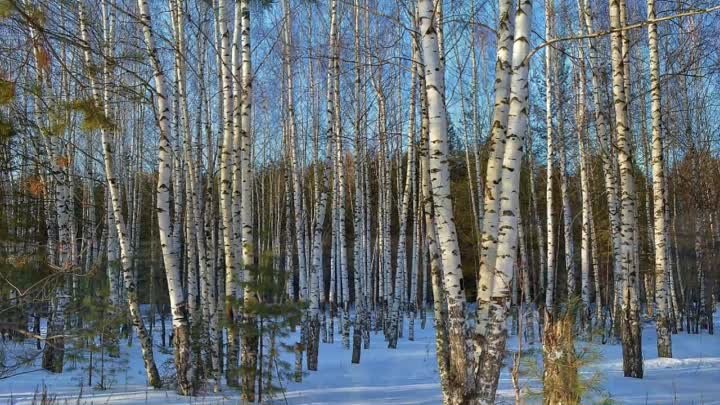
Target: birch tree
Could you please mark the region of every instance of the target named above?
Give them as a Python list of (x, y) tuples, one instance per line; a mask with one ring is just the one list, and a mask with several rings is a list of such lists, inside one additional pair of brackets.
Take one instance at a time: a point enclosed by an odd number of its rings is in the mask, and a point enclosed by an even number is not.
[[(54, 184), (53, 197), (46, 203), (46, 218), (53, 222), (49, 227), (57, 234), (57, 245), (55, 245), (55, 234), (48, 235), (48, 262), (64, 273), (73, 270), (74, 263), (72, 253), (72, 226), (73, 198), (71, 192), (69, 172), (70, 157), (63, 145), (64, 141), (62, 132), (57, 136), (51, 133), (51, 128), (56, 125), (49, 111), (55, 99), (51, 77), (52, 68), (47, 51), (37, 30), (34, 25), (30, 25), (30, 38), (36, 70), (37, 90), (32, 102), (44, 148), (44, 162), (49, 168), (49, 178)], [(63, 277), (54, 289), (49, 305), (49, 316), (42, 358), (42, 368), (51, 372), (58, 373), (63, 372), (65, 348), (65, 328), (66, 318), (65, 313), (71, 298)], [(56, 211), (56, 216), (50, 215)]]
[(241, 22), (242, 77), (241, 110), (241, 141), (239, 157), (242, 184), (241, 189), (242, 258), (243, 275), (242, 279), (245, 284), (243, 295), (243, 317), (244, 331), (241, 344), (241, 365), (243, 372), (241, 378), (242, 396), (244, 400), (251, 402), (255, 401), (255, 382), (257, 363), (257, 350), (258, 338), (256, 332), (255, 318), (251, 311), (252, 306), (257, 302), (256, 292), (252, 290), (252, 283), (256, 274), (253, 208), (253, 172), (251, 164), (252, 142), (251, 108), (252, 92), (252, 74), (250, 32), (250, 17), (249, 0), (239, 0)]
[(170, 302), (175, 343), (174, 353), (178, 393), (191, 396), (194, 392), (191, 382), (192, 370), (189, 326), (187, 316), (187, 305), (180, 276), (179, 252), (175, 240), (172, 236), (172, 220), (170, 216), (170, 204), (171, 200), (170, 187), (172, 183), (171, 126), (172, 114), (170, 110), (172, 103), (166, 90), (165, 77), (159, 58), (154, 37), (149, 6), (146, 0), (138, 0), (140, 18), (145, 44), (154, 73), (158, 129), (160, 133), (160, 140), (158, 148), (158, 156), (157, 211), (159, 232), (170, 298)]
[(502, 177), (500, 189), (500, 217), (498, 227), (498, 247), (492, 284), (493, 286), (488, 327), (486, 334), (487, 346), (478, 367), (479, 404), (494, 404), (507, 334), (507, 326), (506, 322), (511, 294), (511, 282), (517, 258), (518, 222), (520, 214), (519, 197), (521, 168), (528, 122), (528, 84), (529, 62), (527, 58), (530, 48), (530, 38), (532, 15), (532, 1), (522, 0), (518, 3), (515, 19), (515, 31), (512, 54), (512, 63), (506, 145), (502, 162)]
[(499, 0), (499, 19), (497, 35), (497, 51), (495, 67), (494, 102), (490, 143), (489, 147), (490, 153), (487, 163), (486, 177), (484, 195), (484, 210), (481, 241), (482, 245), (479, 271), (477, 275), (478, 284), (477, 295), (478, 308), (477, 312), (475, 352), (477, 363), (484, 344), (481, 337), (486, 333), (489, 313), (490, 299), (493, 288), (493, 272), (497, 249), (497, 226), (499, 219), (500, 191), (500, 182), (502, 174), (502, 163), (506, 142), (508, 114), (510, 103), (509, 99), (512, 51), (513, 47), (513, 26), (510, 14), (513, 2), (509, 0)]
[(450, 181), (448, 163), (447, 113), (445, 105), (444, 82), (444, 66), (439, 48), (438, 29), (434, 18), (436, 7), (430, 0), (418, 0), (419, 16), (418, 20), (425, 71), (428, 115), (428, 135), (429, 139), (428, 148), (430, 177), (435, 226), (437, 230), (438, 244), (442, 263), (443, 275), (448, 311), (448, 343), (450, 355), (449, 369), (452, 376), (448, 390), (449, 404), (463, 403), (464, 399), (472, 396), (474, 383), (465, 350), (466, 345), (465, 338), (466, 334), (465, 313), (466, 302), (458, 241), (455, 226), (450, 188)]
[(610, 19), (611, 27), (614, 31), (611, 35), (613, 94), (615, 118), (615, 132), (620, 173), (621, 199), (621, 270), (624, 276), (623, 288), (622, 313), (615, 316), (622, 316), (623, 369), (626, 377), (642, 378), (643, 374), (641, 343), (641, 332), (639, 315), (637, 262), (635, 263), (637, 244), (635, 237), (636, 228), (635, 205), (635, 187), (632, 160), (632, 156), (629, 149), (626, 94), (625, 89), (625, 74), (623, 52), (623, 33), (621, 29), (625, 23), (621, 18), (621, 0), (610, 0)]
[[(545, 292), (545, 303), (546, 317), (554, 312), (556, 278), (555, 247), (556, 236), (555, 235), (555, 216), (553, 206), (553, 182), (554, 162), (555, 154), (552, 109), (553, 105), (552, 101), (554, 94), (552, 89), (555, 66), (553, 56), (552, 47), (545, 50), (545, 79), (547, 150), (546, 199), (547, 247), (547, 288)], [(554, 0), (546, 0), (545, 5), (546, 37), (551, 39), (554, 35), (554, 28), (555, 24), (554, 15)]]
[[(117, 238), (120, 250), (120, 262), (122, 270), (122, 277), (130, 316), (138, 335), (146, 374), (149, 385), (156, 388), (161, 387), (161, 380), (154, 359), (151, 340), (141, 315), (137, 291), (137, 282), (133, 271), (131, 259), (133, 255), (130, 245), (120, 199), (120, 192), (113, 162), (112, 138), (108, 128), (100, 127), (104, 168), (110, 204), (108, 208), (112, 212), (107, 216), (112, 222), (107, 225), (114, 228), (113, 232)], [(102, 93), (94, 77), (91, 73), (90, 78), (93, 100), (106, 117), (111, 117), (110, 104), (110, 92), (108, 88), (112, 72), (107, 59), (103, 64)], [(84, 6), (81, 2), (78, 9), (80, 28), (84, 51), (84, 62), (87, 67), (92, 66), (91, 47), (86, 22), (86, 15)], [(107, 50), (112, 50), (110, 26), (103, 25), (103, 37)], [(105, 0), (103, 0), (103, 11), (107, 9)]]
[(239, 316), (236, 303), (239, 296), (240, 273), (237, 264), (234, 236), (233, 211), (232, 207), (233, 169), (236, 165), (237, 154), (233, 153), (234, 149), (233, 124), (234, 120), (233, 114), (234, 98), (231, 59), (230, 33), (227, 24), (226, 0), (218, 0), (216, 10), (216, 25), (220, 39), (218, 63), (220, 77), (223, 125), (222, 123), (222, 140), (219, 144), (220, 168), (220, 181), (219, 200), (221, 217), (220, 228), (222, 234), (225, 271), (225, 318), (229, 324), (227, 330), (227, 367), (226, 378), (228, 386), (238, 386), (237, 366), (238, 360), (237, 346), (239, 341), (238, 332), (236, 323)]
[[(667, 235), (666, 213), (665, 170), (663, 143), (663, 136), (661, 130), (661, 106), (659, 60), (657, 38), (657, 26), (653, 23), (649, 23), (648, 29), (650, 60), (651, 101), (653, 183), (654, 237), (655, 247), (655, 300), (656, 310), (657, 348), (659, 357), (672, 357), (671, 335), (669, 328), (669, 317), (666, 276), (670, 270), (668, 266), (666, 234)], [(648, 20), (656, 19), (654, 0), (647, 0)]]

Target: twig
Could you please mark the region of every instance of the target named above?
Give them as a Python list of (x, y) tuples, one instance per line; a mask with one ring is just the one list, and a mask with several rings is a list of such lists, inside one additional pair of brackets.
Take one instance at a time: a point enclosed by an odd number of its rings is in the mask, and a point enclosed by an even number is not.
[(0, 376), (0, 380), (11, 378), (17, 376), (31, 373), (39, 371), (41, 371), (44, 369), (36, 369), (32, 370), (29, 370), (16, 373), (7, 375)]
[(561, 42), (597, 38), (609, 35), (614, 33), (627, 31), (646, 27), (648, 25), (670, 20), (702, 14), (709, 14), (720, 10), (720, 6), (716, 6), (705, 9), (698, 9), (653, 19), (650, 19), (618, 28), (612, 29), (605, 31), (595, 32), (590, 34), (561, 37), (552, 39), (545, 42), (536, 47), (528, 54), (523, 63), (528, 63), (534, 54), (546, 47)]

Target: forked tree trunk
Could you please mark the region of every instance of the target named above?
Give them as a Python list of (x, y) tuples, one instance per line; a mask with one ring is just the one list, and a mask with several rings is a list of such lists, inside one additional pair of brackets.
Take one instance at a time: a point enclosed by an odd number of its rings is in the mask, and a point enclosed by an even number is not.
[(495, 67), (494, 103), (491, 133), (486, 173), (485, 189), (483, 194), (484, 208), (481, 237), (481, 249), (480, 266), (477, 275), (478, 284), (477, 293), (477, 305), (475, 339), (474, 345), (476, 366), (480, 364), (480, 358), (485, 346), (484, 336), (487, 331), (490, 301), (497, 249), (497, 243), (500, 197), (500, 182), (502, 174), (502, 162), (504, 155), (508, 120), (511, 65), (513, 45), (513, 29), (511, 15), (512, 0), (499, 0), (499, 17), (497, 39), (498, 43)]
[(532, 22), (532, 2), (528, 0), (521, 0), (517, 7), (515, 21), (516, 25), (512, 56), (512, 71), (510, 89), (510, 106), (508, 114), (507, 137), (502, 165), (503, 169), (500, 190), (500, 218), (498, 228), (498, 245), (490, 307), (488, 328), (486, 334), (487, 347), (478, 366), (478, 376), (479, 403), (485, 405), (494, 404), (507, 338), (507, 319), (512, 280), (517, 257), (518, 221), (520, 214), (520, 175), (528, 123), (528, 84), (529, 62), (526, 58), (530, 48), (530, 35)]

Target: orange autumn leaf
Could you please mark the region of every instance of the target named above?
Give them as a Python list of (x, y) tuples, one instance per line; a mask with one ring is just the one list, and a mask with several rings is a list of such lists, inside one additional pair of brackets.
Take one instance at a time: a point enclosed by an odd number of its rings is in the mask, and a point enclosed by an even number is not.
[(32, 177), (27, 180), (26, 186), (28, 191), (30, 195), (36, 198), (40, 198), (44, 196), (45, 192), (45, 186), (41, 179), (37, 177)]
[(65, 156), (61, 156), (56, 158), (56, 163), (58, 166), (59, 167), (64, 169), (69, 167), (70, 163), (70, 161), (69, 157)]

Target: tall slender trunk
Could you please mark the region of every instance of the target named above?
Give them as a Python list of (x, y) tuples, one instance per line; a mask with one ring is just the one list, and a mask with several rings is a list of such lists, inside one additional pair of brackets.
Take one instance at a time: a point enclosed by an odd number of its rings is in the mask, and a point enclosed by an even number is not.
[(355, 189), (353, 213), (354, 219), (353, 253), (354, 259), (354, 298), (355, 316), (353, 324), (352, 363), (356, 364), (360, 362), (362, 336), (368, 325), (364, 323), (365, 314), (367, 310), (363, 296), (367, 291), (368, 286), (365, 282), (365, 275), (367, 271), (366, 256), (367, 252), (364, 247), (365, 199), (365, 189), (362, 174), (365, 156), (362, 142), (363, 112), (365, 106), (362, 102), (361, 92), (365, 89), (361, 84), (364, 71), (361, 64), (360, 51), (360, 0), (354, 0), (353, 10), (354, 24), (354, 57), (356, 62), (355, 69), (354, 95), (355, 103), (354, 140), (355, 140), (354, 183)]
[[(607, 108), (601, 98), (605, 88), (603, 78), (603, 71), (595, 40), (589, 38), (587, 42), (589, 54), (589, 63), (591, 71), (592, 94), (594, 107), (595, 125), (600, 147), (609, 217), (612, 254), (611, 269), (615, 279), (614, 288), (614, 301), (605, 303), (611, 307), (618, 303), (617, 297), (621, 288), (617, 288), (623, 278), (620, 269), (620, 220), (617, 193), (617, 185), (616, 166), (610, 133), (608, 126)], [(592, 12), (588, 0), (583, 0), (583, 31), (588, 35), (594, 34)]]
[[(407, 142), (408, 146), (405, 182), (399, 214), (399, 220), (400, 224), (398, 238), (395, 278), (395, 282), (391, 314), (391, 326), (388, 346), (391, 348), (396, 348), (399, 333), (398, 328), (401, 309), (402, 298), (405, 293), (407, 266), (406, 260), (407, 256), (407, 229), (409, 217), (412, 214), (411, 209), (412, 187), (415, 181), (415, 158), (414, 141), (416, 104), (415, 101), (415, 86), (416, 72), (414, 68), (411, 71), (411, 83), (410, 106), (409, 115), (410, 119), (408, 127)], [(417, 50), (413, 50), (414, 56)]]
[(238, 335), (237, 322), (239, 314), (237, 314), (237, 300), (239, 295), (240, 277), (236, 256), (239, 252), (235, 252), (233, 235), (234, 229), (232, 204), (233, 172), (236, 158), (233, 136), (233, 84), (231, 62), (230, 32), (227, 26), (227, 14), (225, 0), (218, 0), (216, 14), (216, 24), (220, 41), (218, 61), (219, 65), (222, 106), (222, 142), (218, 142), (220, 161), (220, 182), (219, 199), (221, 219), (220, 224), (220, 229), (222, 236), (225, 271), (225, 289), (219, 293), (225, 297), (225, 317), (227, 324), (227, 348), (226, 381), (229, 386), (238, 386), (238, 354), (237, 349)]
[(429, 255), (429, 274), (432, 286), (433, 306), (433, 316), (435, 332), (435, 348), (443, 400), (443, 405), (450, 404), (451, 397), (449, 392), (452, 376), (450, 372), (450, 351), (448, 338), (447, 323), (448, 314), (443, 285), (442, 268), (442, 263), (437, 241), (437, 233), (435, 229), (434, 214), (430, 182), (429, 163), (427, 134), (428, 130), (427, 105), (425, 101), (426, 95), (424, 77), (424, 73), (419, 73), (420, 84), (421, 114), (422, 125), (419, 154), (420, 158), (421, 189), (426, 235), (425, 240)]
[(590, 278), (591, 268), (593, 264), (591, 260), (591, 221), (592, 209), (590, 195), (590, 183), (586, 147), (586, 108), (585, 104), (586, 90), (585, 55), (583, 47), (578, 47), (579, 58), (578, 75), (575, 80), (578, 99), (576, 109), (576, 117), (579, 157), (582, 207), (581, 246), (581, 286), (580, 293), (582, 305), (582, 322), (589, 328), (590, 306)]
[(251, 108), (252, 92), (252, 76), (250, 30), (250, 19), (249, 0), (241, 0), (235, 5), (240, 7), (241, 27), (242, 74), (241, 79), (242, 90), (240, 103), (241, 107), (241, 144), (239, 148), (241, 179), (241, 215), (242, 259), (242, 279), (245, 284), (243, 295), (243, 333), (241, 341), (241, 363), (242, 373), (241, 378), (242, 398), (252, 403), (255, 399), (255, 386), (257, 362), (258, 339), (256, 321), (255, 316), (250, 309), (258, 301), (252, 285), (255, 280), (256, 271), (255, 254), (253, 202), (253, 190), (254, 178), (251, 164), (252, 142)]
[(613, 87), (613, 95), (615, 115), (615, 127), (618, 157), (620, 172), (621, 198), (621, 270), (624, 275), (622, 309), (622, 321), (623, 365), (625, 377), (642, 378), (643, 375), (638, 295), (639, 284), (636, 257), (637, 242), (635, 238), (636, 230), (636, 197), (632, 159), (628, 137), (629, 127), (627, 119), (627, 107), (625, 87), (625, 63), (623, 55), (623, 38), (624, 34), (620, 29), (625, 25), (625, 21), (621, 17), (622, 0), (610, 0), (610, 21), (613, 32), (611, 36)]
[(160, 135), (158, 155), (157, 211), (159, 231), (169, 293), (175, 341), (175, 362), (177, 378), (177, 391), (182, 395), (192, 395), (194, 391), (191, 381), (192, 370), (189, 326), (187, 316), (187, 306), (180, 276), (179, 252), (176, 240), (172, 238), (172, 220), (170, 216), (170, 205), (171, 201), (170, 190), (172, 179), (172, 161), (170, 137), (170, 124), (172, 117), (170, 110), (171, 102), (165, 88), (165, 78), (154, 40), (149, 6), (146, 0), (138, 0), (141, 22), (146, 47), (154, 71), (155, 91), (157, 96), (156, 105)]
[[(663, 139), (661, 128), (661, 109), (659, 61), (656, 24), (652, 23), (648, 25), (650, 62), (651, 100), (652, 142), (653, 197), (654, 225), (655, 267), (655, 292), (657, 343), (658, 357), (672, 357), (671, 335), (669, 325), (670, 313), (668, 309), (667, 286), (666, 277), (669, 273), (667, 253), (666, 194), (665, 189), (666, 185), (664, 160)], [(648, 20), (655, 20), (655, 0), (647, 0)]]
[(434, 220), (437, 230), (438, 244), (441, 255), (445, 291), (448, 310), (448, 337), (450, 356), (451, 383), (448, 387), (448, 395), (451, 404), (460, 404), (474, 397), (474, 380), (472, 376), (473, 368), (468, 366), (473, 361), (466, 356), (466, 330), (465, 311), (466, 303), (458, 239), (454, 219), (450, 187), (450, 178), (448, 160), (448, 127), (444, 88), (444, 68), (440, 51), (438, 33), (442, 31), (435, 24), (436, 5), (430, 0), (418, 0), (419, 27), (425, 71), (428, 117), (428, 146), (429, 164)]
[(500, 197), (500, 182), (502, 174), (502, 162), (504, 155), (506, 141), (508, 120), (511, 65), (513, 46), (513, 27), (511, 17), (512, 0), (499, 0), (499, 18), (497, 34), (497, 51), (495, 67), (494, 103), (491, 133), (486, 173), (485, 189), (483, 194), (484, 206), (484, 212), (482, 225), (480, 266), (476, 276), (478, 281), (475, 344), (475, 361), (477, 366), (485, 343), (483, 337), (487, 331), (490, 301), (493, 288), (492, 284), (496, 260)]
[[(103, 146), (103, 159), (105, 176), (108, 186), (110, 204), (107, 208), (113, 211), (107, 215), (113, 221), (107, 225), (115, 228), (107, 233), (116, 235), (120, 250), (120, 263), (122, 270), (123, 283), (126, 293), (131, 320), (137, 332), (140, 343), (146, 373), (149, 385), (158, 388), (162, 385), (153, 355), (151, 338), (146, 329), (141, 315), (136, 287), (136, 279), (132, 269), (131, 259), (133, 255), (128, 238), (128, 234), (122, 211), (118, 181), (114, 170), (113, 161), (112, 140), (107, 128), (101, 128), (101, 138)], [(110, 105), (110, 93), (108, 86), (112, 72), (107, 60), (103, 65), (103, 88), (102, 95), (94, 76), (90, 78), (94, 102), (101, 108), (106, 117), (111, 117)], [(89, 40), (86, 25), (85, 8), (80, 4), (79, 11), (80, 32), (84, 47), (84, 62), (88, 67), (92, 64)], [(103, 34), (107, 52), (112, 50), (111, 42), (113, 39), (110, 27), (104, 26)], [(103, 0), (102, 5), (106, 11), (106, 4)], [(113, 273), (110, 278), (116, 278)], [(103, 22), (107, 21), (103, 17)]]
[(540, 292), (545, 291), (545, 273), (547, 269), (546, 264), (546, 251), (545, 234), (539, 214), (538, 203), (538, 196), (539, 192), (535, 186), (535, 166), (534, 154), (529, 153), (529, 184), (532, 202), (531, 208), (532, 210), (532, 218), (536, 228), (538, 250), (537, 281), (537, 287), (539, 292), (536, 295), (539, 300), (542, 296)]
[[(669, 181), (666, 176), (664, 176), (665, 180), (664, 194), (665, 206), (665, 235), (667, 255), (667, 279), (666, 277), (670, 296), (670, 300), (672, 309), (670, 313), (672, 317), (672, 331), (675, 333), (682, 329), (682, 314), (680, 309), (678, 296), (675, 285), (674, 269), (678, 269), (677, 263), (673, 264), (672, 252), (671, 229), (671, 225), (674, 223), (670, 216), (669, 185)], [(666, 161), (665, 156), (662, 161)], [(667, 165), (663, 168), (667, 169)]]
[(511, 291), (510, 288), (517, 257), (518, 221), (520, 214), (520, 175), (528, 123), (528, 85), (529, 63), (526, 59), (530, 48), (530, 38), (532, 15), (532, 1), (522, 0), (518, 4), (515, 20), (516, 25), (512, 56), (512, 70), (510, 90), (510, 106), (508, 114), (507, 137), (502, 165), (503, 169), (500, 190), (500, 220), (498, 226), (498, 245), (490, 307), (490, 319), (486, 335), (487, 347), (483, 355), (478, 374), (479, 404), (494, 404), (507, 338), (507, 326), (506, 322)]
[(307, 257), (305, 235), (306, 214), (304, 210), (303, 199), (303, 189), (301, 181), (301, 166), (298, 157), (296, 135), (294, 99), (294, 77), (291, 63), (292, 37), (292, 31), (290, 7), (289, 0), (285, 0), (284, 6), (285, 20), (284, 40), (286, 48), (284, 56), (284, 62), (287, 84), (286, 90), (287, 94), (287, 106), (291, 173), (294, 212), (295, 242), (297, 250), (298, 264), (298, 270), (301, 287), (300, 292), (301, 299), (306, 299), (307, 293), (303, 280), (305, 279), (306, 267), (306, 263), (305, 258)]
[[(69, 168), (71, 160), (62, 144), (63, 140), (61, 136), (50, 136), (41, 129), (45, 149), (46, 161), (50, 174), (49, 178), (54, 184), (53, 197), (45, 204), (47, 226), (51, 229), (48, 232), (48, 259), (51, 264), (58, 267), (62, 272), (70, 271), (74, 265), (72, 253), (72, 226), (73, 200), (69, 174)], [(64, 367), (66, 310), (71, 298), (64, 277), (54, 290), (49, 307), (50, 313), (47, 326), (45, 346), (43, 350), (42, 367), (50, 372), (61, 373)], [(51, 66), (43, 67), (41, 61), (47, 57), (42, 48), (36, 29), (30, 26), (30, 35), (33, 47), (33, 54), (37, 69), (38, 94), (32, 99), (35, 117), (46, 128), (56, 124), (49, 116), (46, 105), (52, 105)], [(57, 237), (57, 245), (55, 245), (55, 233)], [(39, 103), (42, 98), (45, 103)]]
[[(574, 244), (572, 228), (573, 217), (568, 188), (568, 179), (566, 163), (566, 145), (563, 125), (559, 125), (559, 129), (558, 134), (560, 138), (559, 147), (559, 168), (561, 180), (561, 192), (563, 219), (564, 256), (567, 290), (567, 294), (568, 298), (576, 296), (577, 292), (576, 285), (576, 279), (574, 259)], [(558, 113), (561, 117), (563, 109), (560, 105), (558, 109)], [(562, 122), (563, 118), (558, 118)]]
[(340, 56), (339, 27), (340, 19), (337, 1), (331, 11), (334, 15), (332, 21), (336, 26), (335, 31), (336, 37), (332, 39), (333, 50), (331, 61), (334, 65), (332, 79), (334, 83), (332, 87), (334, 103), (333, 118), (334, 122), (335, 150), (335, 170), (336, 188), (332, 191), (336, 201), (335, 220), (336, 228), (336, 248), (337, 290), (339, 297), (338, 303), (341, 307), (341, 314), (342, 344), (345, 349), (349, 349), (349, 293), (346, 227), (346, 211), (345, 207), (346, 199), (345, 158), (344, 145), (342, 133), (340, 88)]
[[(547, 150), (546, 201), (547, 250), (547, 280), (545, 292), (545, 312), (550, 315), (554, 312), (555, 300), (556, 272), (555, 253), (556, 247), (554, 202), (553, 193), (553, 179), (555, 154), (552, 112), (554, 94), (552, 89), (555, 66), (553, 58), (554, 54), (552, 48), (545, 48), (545, 79)], [(555, 29), (554, 14), (555, 0), (545, 0), (546, 38), (553, 38)]]

